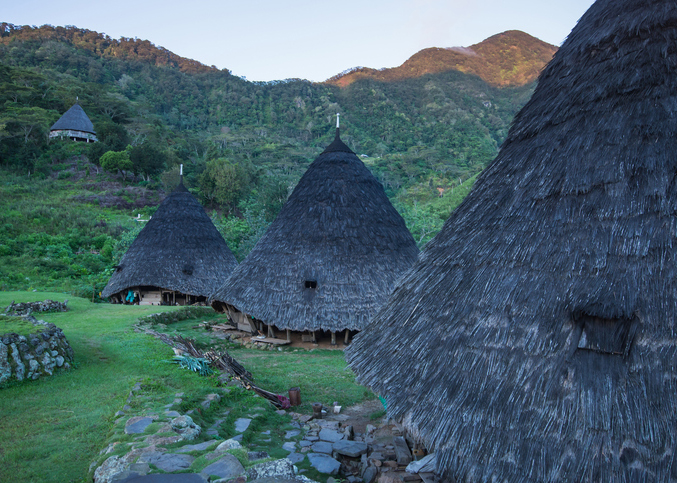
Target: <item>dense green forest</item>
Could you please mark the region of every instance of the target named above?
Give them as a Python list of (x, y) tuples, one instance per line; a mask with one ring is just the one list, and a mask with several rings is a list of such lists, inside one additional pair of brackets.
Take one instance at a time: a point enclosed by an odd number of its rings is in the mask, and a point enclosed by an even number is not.
[[(336, 112), (341, 112), (341, 136), (379, 179), (421, 246), (429, 240), (468, 191), (478, 173), (494, 158), (516, 111), (528, 100), (534, 85), (498, 88), (477, 77), (454, 70), (389, 82), (365, 78), (344, 87), (295, 79), (271, 82), (249, 82), (228, 72), (179, 57), (142, 39), (113, 39), (98, 33), (73, 27), (17, 27), (3, 22), (0, 31), (0, 289), (56, 289), (91, 296), (104, 288), (109, 271), (142, 226), (131, 218), (151, 215), (160, 200), (178, 181), (178, 164), (184, 164), (187, 185), (204, 205), (239, 260), (243, 259), (275, 216), (305, 169), (333, 138)], [(90, 144), (48, 140), (49, 127), (77, 100), (92, 120), (100, 142)]]

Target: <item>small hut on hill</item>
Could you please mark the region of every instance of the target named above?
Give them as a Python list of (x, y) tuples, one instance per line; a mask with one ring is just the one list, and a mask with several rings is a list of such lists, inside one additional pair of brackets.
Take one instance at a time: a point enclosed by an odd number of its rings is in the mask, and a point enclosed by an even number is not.
[(359, 158), (340, 140), (338, 126), (335, 139), (310, 166), (266, 233), (219, 291), (212, 298), (212, 305), (217, 311), (228, 312), (232, 319), (245, 328), (251, 324), (254, 330), (267, 330), (268, 337), (275, 337), (275, 329), (286, 330), (288, 341), (292, 331), (307, 332), (306, 337), (316, 341), (317, 331), (330, 331), (335, 344), (335, 333), (345, 331), (346, 343), (351, 331), (361, 331), (389, 295), (397, 278), (414, 263), (418, 254), (418, 249), (402, 218), (390, 203), (382, 187)]
[(67, 137), (75, 141), (93, 142), (97, 141), (96, 133), (92, 123), (80, 105), (76, 102), (68, 111), (65, 112), (57, 122), (53, 124), (50, 130), (49, 138), (60, 138)]
[(120, 262), (102, 294), (114, 303), (138, 303), (142, 305), (183, 305), (205, 302), (210, 294), (224, 283), (237, 264), (234, 256), (202, 207), (181, 181), (177, 188), (161, 203), (155, 214), (141, 231)]
[(453, 482), (677, 482), (677, 74), (677, 2), (660, 0), (598, 0), (585, 14), (540, 77), (534, 96), (517, 116), (500, 153), (394, 291), (387, 304), (347, 350), (347, 359), (361, 381), (386, 398), (389, 412), (436, 453), (438, 469)]

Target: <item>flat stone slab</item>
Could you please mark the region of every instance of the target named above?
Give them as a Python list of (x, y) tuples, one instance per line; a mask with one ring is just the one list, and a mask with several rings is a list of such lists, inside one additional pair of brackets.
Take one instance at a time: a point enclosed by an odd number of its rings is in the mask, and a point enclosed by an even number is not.
[(333, 451), (333, 447), (332, 443), (321, 441), (314, 443), (311, 447), (312, 451), (316, 453), (321, 453), (331, 455)]
[(166, 472), (172, 472), (188, 468), (196, 458), (183, 454), (173, 454), (156, 452), (152, 452), (141, 456), (138, 461), (141, 462), (155, 465), (159, 469)]
[(313, 443), (310, 441), (305, 440), (301, 440), (299, 443), (301, 448), (306, 447), (308, 447), (312, 445)]
[(309, 453), (307, 456), (311, 464), (315, 469), (321, 473), (333, 475), (337, 474), (340, 468), (341, 464), (336, 460), (330, 456), (322, 454), (313, 453)]
[(169, 417), (175, 418), (180, 416), (180, 413), (176, 411), (172, 410), (170, 411), (165, 411), (165, 415)]
[(175, 451), (178, 453), (186, 453), (192, 451), (202, 451), (206, 450), (213, 445), (219, 441), (217, 440), (207, 441), (202, 443), (191, 445), (187, 445), (180, 448)]
[(250, 424), (252, 420), (248, 418), (240, 418), (235, 421), (235, 431), (239, 433), (246, 431)]
[(368, 447), (367, 443), (345, 440), (334, 443), (333, 448), (334, 451), (342, 455), (355, 458), (367, 453)]
[(131, 417), (127, 422), (125, 426), (125, 434), (139, 434), (143, 433), (148, 426), (153, 423), (153, 419), (148, 417)]
[(405, 466), (412, 462), (412, 456), (407, 444), (404, 438), (400, 436), (394, 438), (395, 451), (398, 465)]
[(243, 466), (235, 456), (227, 454), (221, 458), (208, 466), (202, 470), (201, 474), (205, 476), (214, 475), (218, 476), (220, 478), (234, 478), (240, 475), (245, 471)]
[(285, 435), (285, 439), (290, 439), (300, 434), (300, 430), (294, 429), (296, 430), (291, 430), (286, 432)]
[(291, 464), (295, 464), (299, 463), (305, 459), (305, 455), (303, 454), (293, 452), (288, 455), (287, 455), (286, 459), (288, 459), (293, 463)]
[(283, 444), (282, 449), (283, 449), (290, 452), (294, 452), (296, 449), (296, 443), (292, 442), (287, 442)]
[(141, 476), (133, 476), (127, 479), (121, 480), (115, 483), (206, 483), (207, 479), (200, 474), (190, 473), (183, 473), (181, 474), (153, 474)]
[(324, 428), (319, 431), (319, 439), (323, 441), (334, 442), (339, 441), (343, 439), (345, 435), (331, 429)]

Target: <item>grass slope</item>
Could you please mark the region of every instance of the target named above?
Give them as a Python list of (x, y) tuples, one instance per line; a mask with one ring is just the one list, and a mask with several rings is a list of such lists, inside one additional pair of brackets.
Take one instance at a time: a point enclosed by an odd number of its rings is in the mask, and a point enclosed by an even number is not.
[[(90, 476), (89, 466), (98, 456), (100, 450), (105, 447), (115, 425), (114, 413), (121, 409), (131, 388), (139, 381), (152, 389), (151, 397), (163, 402), (177, 392), (183, 392), (191, 399), (196, 400), (215, 390), (216, 378), (203, 378), (165, 362), (174, 355), (169, 347), (144, 334), (134, 332), (130, 327), (143, 315), (177, 309), (169, 307), (96, 304), (62, 294), (45, 292), (0, 292), (0, 307), (7, 306), (11, 301), (24, 302), (52, 299), (62, 301), (69, 298), (69, 313), (42, 314), (42, 318), (62, 328), (75, 353), (76, 369), (34, 381), (8, 384), (0, 390), (0, 481), (51, 482), (86, 482)], [(347, 369), (341, 351), (313, 352), (282, 352), (277, 354), (240, 349), (233, 352), (255, 376), (258, 384), (273, 391), (284, 392), (290, 387), (300, 385), (306, 402), (301, 410), (309, 411), (309, 404), (317, 400), (327, 403), (336, 400), (354, 403), (374, 396), (355, 383), (352, 373)], [(258, 399), (258, 405), (266, 405), (265, 401)]]

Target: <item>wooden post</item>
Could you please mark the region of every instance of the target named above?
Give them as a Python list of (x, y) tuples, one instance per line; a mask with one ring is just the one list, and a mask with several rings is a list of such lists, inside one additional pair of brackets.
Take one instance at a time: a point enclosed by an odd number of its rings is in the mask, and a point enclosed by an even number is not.
[(270, 337), (275, 338), (275, 334), (274, 329), (272, 325), (268, 325), (268, 337)]
[(345, 332), (344, 345), (347, 345), (349, 343), (350, 337), (350, 330), (348, 329), (347, 328)]
[(313, 343), (317, 343), (316, 334), (314, 330), (312, 332), (312, 341)]
[(287, 329), (286, 332), (286, 340), (290, 342), (291, 342), (291, 333), (290, 329)]
[(331, 331), (331, 345), (335, 346), (336, 344), (336, 335), (334, 331)]
[(176, 299), (175, 301), (176, 297), (175, 299), (176, 292), (174, 290), (172, 293), (172, 306), (176, 305)]

